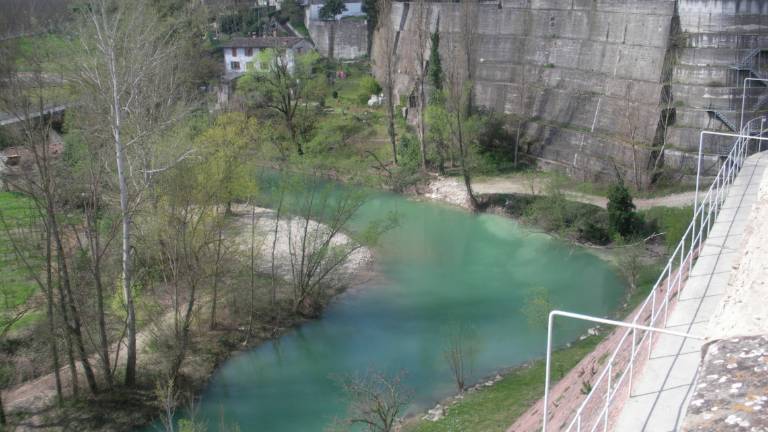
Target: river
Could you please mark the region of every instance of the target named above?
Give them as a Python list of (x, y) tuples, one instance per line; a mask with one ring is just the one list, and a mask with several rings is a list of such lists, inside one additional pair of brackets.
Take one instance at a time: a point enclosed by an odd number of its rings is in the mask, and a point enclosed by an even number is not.
[[(360, 210), (357, 223), (379, 218), (393, 210), (400, 215), (400, 226), (388, 234), (376, 252), (375, 279), (335, 299), (321, 320), (310, 322), (276, 340), (231, 358), (216, 371), (200, 402), (199, 415), (209, 420), (214, 431), (221, 416), (245, 431), (286, 432), (322, 431), (335, 417), (344, 417), (346, 403), (334, 376), (374, 369), (392, 372), (407, 370), (406, 384), (415, 392), (411, 410), (424, 409), (456, 391), (443, 354), (448, 329), (460, 325), (473, 329), (477, 351), (470, 370), (473, 381), (544, 354), (547, 330), (530, 325), (521, 311), (532, 290), (545, 288), (556, 306), (570, 311), (605, 316), (617, 309), (626, 287), (610, 265), (584, 250), (528, 230), (512, 220), (494, 215), (475, 215), (443, 205), (411, 201), (393, 194), (379, 194)], [(582, 323), (564, 322), (557, 327), (558, 345), (575, 339), (587, 329)]]

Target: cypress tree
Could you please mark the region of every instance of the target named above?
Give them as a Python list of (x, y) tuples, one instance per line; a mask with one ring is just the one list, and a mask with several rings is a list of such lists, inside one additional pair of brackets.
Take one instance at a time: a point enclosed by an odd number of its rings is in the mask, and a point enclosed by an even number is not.
[(440, 91), (443, 87), (443, 72), (439, 53), (440, 37), (437, 31), (431, 35), (431, 45), (428, 74), (430, 83), (436, 90)]
[(608, 202), (607, 209), (610, 229), (623, 237), (627, 237), (633, 234), (635, 230), (635, 226), (636, 216), (634, 211), (635, 207), (628, 189), (622, 182), (612, 186), (608, 194)]

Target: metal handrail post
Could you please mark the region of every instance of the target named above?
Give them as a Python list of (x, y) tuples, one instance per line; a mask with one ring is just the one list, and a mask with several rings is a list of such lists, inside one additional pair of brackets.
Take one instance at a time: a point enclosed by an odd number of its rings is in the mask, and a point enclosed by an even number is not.
[(628, 397), (631, 397), (632, 393), (632, 388), (634, 368), (634, 362), (636, 354), (636, 335), (637, 329), (633, 327), (632, 332), (632, 345), (630, 363), (629, 368), (630, 368), (629, 372), (628, 383)]
[[(651, 315), (650, 322), (648, 323), (652, 326), (655, 322), (655, 314), (656, 296), (656, 292), (654, 289), (652, 292)], [(654, 334), (650, 333), (648, 334), (649, 338), (648, 347), (649, 345), (648, 357), (650, 360), (653, 335)]]
[(668, 263), (668, 268), (666, 280), (667, 282), (667, 286), (665, 294), (665, 305), (664, 326), (666, 327), (668, 320), (668, 316), (669, 304), (671, 297), (671, 283), (672, 265)]
[[(651, 334), (655, 332), (679, 337), (703, 340), (704, 338), (700, 336), (648, 326), (626, 322), (612, 320), (581, 314), (557, 310), (554, 310), (549, 313), (548, 321), (547, 344), (547, 348), (545, 370), (545, 385), (542, 430), (542, 432), (546, 432), (547, 423), (550, 381), (552, 336), (553, 325), (555, 316), (559, 316), (591, 322), (621, 327), (647, 331)], [(608, 389), (609, 394), (611, 389)]]

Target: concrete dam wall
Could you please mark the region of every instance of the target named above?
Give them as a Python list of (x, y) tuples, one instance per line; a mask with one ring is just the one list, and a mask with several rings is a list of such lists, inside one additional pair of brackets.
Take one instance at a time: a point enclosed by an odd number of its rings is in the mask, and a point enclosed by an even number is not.
[(346, 18), (334, 22), (306, 19), (306, 26), (314, 43), (316, 48), (321, 55), (328, 57), (332, 56), (337, 59), (344, 60), (361, 58), (367, 56), (368, 44), (368, 29), (366, 20), (354, 18)]
[[(702, 127), (728, 131), (727, 122), (738, 124), (737, 108), (741, 105), (740, 79), (750, 74), (761, 74), (762, 51), (747, 59), (753, 71), (733, 68), (768, 41), (768, 2), (751, 0), (503, 0), (473, 4), (471, 18), (460, 3), (429, 3), (428, 19), (430, 30), (440, 32), (442, 64), (458, 61), (456, 51), (470, 18), (473, 35), (471, 73), (475, 104), (508, 115), (511, 129), (522, 123), (521, 147), (545, 166), (555, 167), (575, 177), (592, 180), (616, 178), (617, 173), (629, 182), (645, 184), (657, 178), (662, 169), (669, 175), (688, 175), (693, 165), (689, 155)], [(410, 95), (418, 67), (416, 56), (418, 20), (414, 19), (414, 4), (396, 2), (389, 23), (397, 33), (397, 94)], [(724, 143), (714, 141), (706, 148), (709, 153), (721, 152)], [(753, 104), (759, 100), (763, 88), (754, 90)], [(374, 65), (382, 63), (374, 46)], [(712, 157), (710, 165), (716, 165), (718, 158)]]

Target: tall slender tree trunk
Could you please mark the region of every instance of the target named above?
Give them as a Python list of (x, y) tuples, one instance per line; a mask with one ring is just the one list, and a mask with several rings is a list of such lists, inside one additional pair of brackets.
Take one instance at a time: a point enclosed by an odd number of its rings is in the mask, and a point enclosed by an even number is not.
[(395, 125), (394, 118), (395, 118), (393, 97), (394, 97), (393, 85), (391, 82), (387, 87), (387, 102), (388, 116), (388, 134), (390, 141), (393, 157), (393, 161), (394, 165), (398, 165), (397, 152), (396, 136), (395, 129)]
[(335, 49), (335, 44), (336, 22), (336, 18), (334, 17), (330, 25), (330, 29), (328, 39), (328, 56), (330, 59), (334, 59)]
[(255, 226), (256, 214), (255, 206), (252, 206), (251, 213), (251, 233), (250, 254), (250, 285), (249, 320), (245, 343), (247, 344), (253, 329), (254, 319), (255, 287), (256, 282), (255, 277), (255, 256), (256, 252), (255, 247), (255, 238), (256, 230)]
[(47, 307), (46, 309), (50, 346), (52, 365), (54, 373), (57, 395), (57, 404), (61, 404), (63, 399), (63, 395), (60, 371), (60, 363), (58, 349), (55, 336), (56, 332), (56, 325), (54, 321), (53, 277), (52, 258), (52, 242), (50, 230), (50, 223), (46, 223), (46, 284), (45, 291)]
[(273, 239), (271, 253), (271, 306), (272, 312), (274, 315), (277, 301), (277, 288), (276, 265), (276, 249), (279, 231), (279, 224), (281, 216), (283, 204), (285, 196), (285, 191), (281, 189), (280, 194), (280, 199), (275, 216), (275, 223), (273, 233)]
[(221, 225), (219, 225), (217, 229), (216, 252), (216, 260), (214, 268), (214, 277), (212, 291), (212, 300), (210, 322), (209, 326), (210, 330), (214, 330), (216, 327), (216, 317), (218, 297), (218, 289), (221, 267), (222, 252), (223, 234)]
[(59, 296), (59, 303), (62, 319), (65, 325), (65, 342), (67, 353), (67, 358), (69, 366), (72, 391), (72, 396), (77, 396), (79, 392), (79, 380), (76, 366), (72, 341), (72, 327), (70, 323), (66, 305), (67, 303), (66, 295), (62, 286), (60, 273), (57, 278), (57, 289)]
[(97, 213), (99, 198), (99, 186), (100, 178), (91, 171), (91, 179), (89, 203), (87, 204), (84, 212), (86, 221), (86, 235), (88, 242), (88, 247), (91, 258), (91, 271), (96, 291), (97, 303), (97, 317), (99, 333), (99, 356), (104, 378), (108, 387), (112, 387), (113, 383), (113, 375), (110, 361), (109, 346), (109, 340), (107, 334), (104, 301), (104, 286), (102, 276), (101, 247)]
[(1, 391), (0, 393), (0, 426), (2, 426), (2, 429), (0, 429), (1, 430), (4, 430), (4, 428), (7, 424), (6, 414), (5, 413), (3, 405), (2, 396)]
[(177, 334), (177, 340), (179, 340), (181, 344), (178, 351), (171, 370), (171, 377), (174, 387), (176, 386), (176, 381), (187, 351), (189, 344), (189, 338), (192, 315), (196, 298), (196, 283), (190, 283), (190, 294), (181, 328)]
[(66, 295), (67, 303), (72, 320), (71, 327), (81, 363), (83, 367), (87, 382), (92, 393), (96, 393), (98, 389), (94, 373), (89, 361), (82, 334), (82, 327), (80, 315), (75, 302), (71, 287), (68, 266), (57, 221), (53, 213), (53, 208), (49, 200), (49, 208), (52, 231), (57, 249), (59, 270), (63, 289)]
[(426, 142), (426, 128), (425, 124), (426, 106), (426, 97), (424, 87), (424, 81), (425, 79), (423, 71), (423, 65), (421, 65), (422, 71), (419, 83), (419, 131), (420, 149), (422, 170), (427, 171)]
[(458, 109), (455, 114), (457, 117), (457, 138), (459, 150), (459, 161), (461, 166), (462, 174), (466, 189), (470, 202), (470, 204), (473, 210), (479, 210), (479, 204), (474, 194), (471, 184), (471, 176), (469, 168), (467, 165), (467, 158), (466, 149), (463, 141), (464, 137), (462, 123), (462, 114)]
[(97, 245), (96, 254), (93, 259), (95, 285), (97, 297), (97, 308), (100, 344), (100, 356), (104, 377), (108, 387), (112, 387), (113, 383), (113, 378), (110, 363), (109, 346), (109, 342), (106, 330), (104, 299), (104, 290), (101, 273), (101, 264), (99, 254), (98, 243)]
[(136, 382), (136, 364), (137, 360), (136, 331), (136, 321), (132, 287), (132, 273), (130, 253), (131, 245), (131, 218), (128, 197), (128, 188), (126, 176), (126, 159), (125, 150), (121, 138), (121, 112), (122, 108), (118, 91), (119, 85), (117, 81), (116, 71), (115, 52), (110, 51), (110, 71), (112, 82), (112, 130), (114, 142), (120, 200), (120, 205), (122, 224), (122, 246), (121, 250), (123, 294), (127, 313), (127, 344), (125, 382), (125, 386), (134, 386)]
[(122, 248), (121, 252), (122, 264), (122, 275), (123, 293), (127, 311), (127, 337), (128, 341), (125, 378), (125, 385), (132, 386), (136, 384), (136, 363), (137, 359), (136, 334), (136, 320), (132, 289), (132, 272), (130, 259), (131, 219), (128, 201), (128, 188), (126, 179), (124, 150), (120, 142), (118, 130), (115, 134), (116, 155), (119, 187), (120, 191), (120, 204), (122, 220)]

